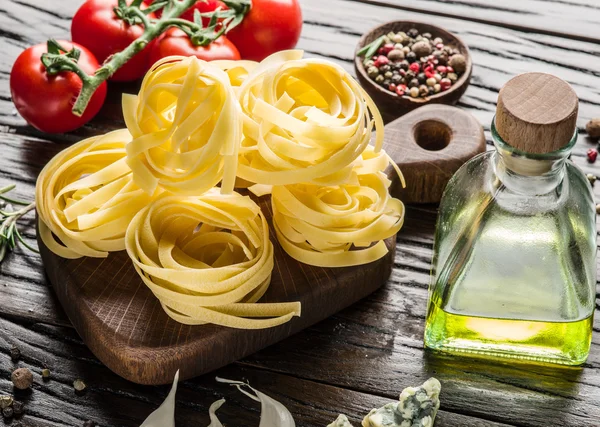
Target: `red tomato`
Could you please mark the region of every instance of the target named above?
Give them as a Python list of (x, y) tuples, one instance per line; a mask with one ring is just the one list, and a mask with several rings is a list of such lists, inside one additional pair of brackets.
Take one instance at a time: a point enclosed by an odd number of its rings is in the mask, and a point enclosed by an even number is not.
[[(135, 40), (143, 34), (144, 30), (142, 25), (130, 25), (118, 18), (113, 9), (118, 6), (118, 0), (87, 0), (79, 9), (72, 20), (71, 33), (73, 41), (87, 47), (97, 58), (100, 62), (104, 62), (108, 57), (123, 50)], [(110, 78), (116, 81), (132, 81), (140, 78), (146, 73), (151, 44), (131, 59)], [(150, 19), (155, 18), (154, 14), (149, 14)], [(143, 4), (143, 8), (148, 7)]]
[[(73, 72), (64, 72), (54, 75), (48, 75), (45, 68), (40, 59), (42, 54), (48, 52), (46, 43), (30, 47), (20, 54), (13, 66), (10, 76), (10, 86), (12, 99), (19, 113), (29, 124), (44, 132), (53, 133), (62, 133), (71, 131), (80, 127), (89, 121), (98, 113), (104, 102), (107, 90), (106, 83), (102, 83), (93, 95), (82, 117), (75, 116), (71, 111), (82, 86), (82, 80)], [(77, 64), (88, 74), (93, 74), (99, 67), (98, 62), (92, 53), (84, 47), (77, 44), (59, 40), (60, 45), (69, 50), (75, 47), (81, 50), (81, 54)]]
[[(194, 10), (197, 9), (201, 13), (205, 13), (215, 11), (217, 8), (221, 8), (221, 10), (226, 10), (229, 8), (222, 1), (218, 0), (199, 0), (190, 8), (181, 15), (181, 18), (194, 22)], [(211, 19), (207, 17), (202, 17), (203, 26), (207, 27)], [(154, 0), (144, 0), (144, 4), (148, 5), (152, 4)], [(162, 13), (162, 10), (160, 10), (154, 13), (157, 15), (155, 16), (160, 17)]]
[[(197, 10), (201, 13), (214, 12), (217, 8), (221, 8), (221, 10), (227, 10), (228, 8), (222, 1), (218, 0), (207, 0), (203, 1), (197, 1), (194, 6), (193, 6), (182, 14), (181, 18), (194, 22), (194, 10)], [(210, 17), (202, 17), (202, 22), (204, 27), (208, 26), (210, 21)]]
[(227, 33), (228, 38), (236, 45), (243, 59), (260, 61), (271, 54), (279, 51), (293, 48), (299, 39), (302, 27), (302, 14), (298, 0), (253, 0), (251, 9), (240, 24)]
[(208, 61), (220, 59), (240, 60), (240, 55), (236, 47), (223, 35), (207, 46), (194, 46), (187, 35), (181, 30), (177, 28), (171, 28), (166, 33), (159, 37), (152, 48), (150, 56), (151, 64), (153, 64), (162, 58), (175, 55), (186, 56), (195, 56), (200, 59)]

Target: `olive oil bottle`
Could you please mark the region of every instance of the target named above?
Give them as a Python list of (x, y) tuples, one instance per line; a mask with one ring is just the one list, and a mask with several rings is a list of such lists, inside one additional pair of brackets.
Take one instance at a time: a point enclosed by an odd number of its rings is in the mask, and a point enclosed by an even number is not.
[(577, 97), (569, 85), (556, 77), (539, 73), (528, 73), (513, 78), (500, 91), (496, 116), (492, 124), (492, 136), (496, 150), (479, 155), (465, 164), (449, 182), (441, 202), (436, 232), (424, 345), (434, 350), (488, 357), (500, 357), (572, 365), (582, 364), (588, 356), (591, 341), (596, 281), (596, 239), (595, 210), (591, 187), (586, 177), (568, 158), (576, 140)]

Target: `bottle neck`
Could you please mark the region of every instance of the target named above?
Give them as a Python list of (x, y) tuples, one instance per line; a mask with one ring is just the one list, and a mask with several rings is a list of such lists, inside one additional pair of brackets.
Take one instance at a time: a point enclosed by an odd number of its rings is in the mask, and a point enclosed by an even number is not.
[(492, 137), (496, 150), (494, 162), (496, 175), (504, 186), (517, 193), (531, 195), (539, 195), (546, 194), (552, 191), (562, 182), (565, 172), (565, 163), (570, 154), (572, 149), (576, 142), (577, 136), (577, 131), (570, 142), (563, 148), (554, 152), (541, 154), (534, 154), (521, 151), (516, 149), (503, 140), (498, 133), (495, 126), (495, 120), (492, 120)]

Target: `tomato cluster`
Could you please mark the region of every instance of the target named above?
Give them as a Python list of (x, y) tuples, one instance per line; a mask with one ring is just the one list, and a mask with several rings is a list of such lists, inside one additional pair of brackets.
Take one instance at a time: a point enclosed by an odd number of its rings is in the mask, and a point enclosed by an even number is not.
[[(228, 59), (235, 60), (242, 58), (259, 61), (276, 51), (293, 48), (299, 39), (302, 25), (302, 17), (298, 0), (253, 0), (250, 10), (239, 25), (206, 46), (195, 46), (185, 32), (177, 28), (171, 28), (150, 43), (111, 76), (112, 81), (132, 81), (141, 78), (155, 62), (164, 57), (173, 55), (194, 56), (204, 60)], [(106, 96), (106, 83), (102, 84), (94, 94), (83, 115), (79, 117), (71, 112), (82, 86), (82, 80), (71, 71), (62, 71), (54, 75), (48, 74), (40, 56), (47, 51), (46, 44), (41, 44), (29, 48), (18, 57), (11, 72), (10, 86), (13, 100), (18, 111), (29, 124), (44, 132), (59, 133), (71, 131), (80, 127), (94, 117), (101, 108)], [(82, 51), (77, 62), (84, 71), (91, 75), (111, 56), (123, 50), (144, 33), (142, 24), (131, 25), (117, 15), (118, 0), (87, 0), (79, 9), (73, 19), (71, 29), (72, 42), (59, 42), (67, 49), (74, 47)], [(200, 0), (180, 17), (193, 22), (196, 9), (202, 14), (229, 9), (222, 0)], [(160, 17), (160, 11), (147, 13), (149, 20)], [(144, 0), (140, 9), (147, 9), (153, 0)], [(203, 26), (208, 26), (210, 18), (202, 16)]]

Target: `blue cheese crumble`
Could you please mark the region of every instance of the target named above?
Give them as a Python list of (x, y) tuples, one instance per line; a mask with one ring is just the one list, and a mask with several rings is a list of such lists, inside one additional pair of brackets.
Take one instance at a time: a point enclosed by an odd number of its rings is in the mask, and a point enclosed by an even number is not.
[(352, 426), (346, 416), (340, 414), (336, 420), (327, 426), (328, 427), (352, 427)]
[[(362, 427), (432, 427), (438, 410), (440, 405), (439, 396), (441, 389), (441, 385), (436, 378), (431, 378), (419, 387), (409, 387), (403, 390), (399, 398), (399, 402), (390, 403), (378, 409), (373, 409), (364, 419), (362, 423)], [(334, 423), (333, 427), (338, 427)]]

